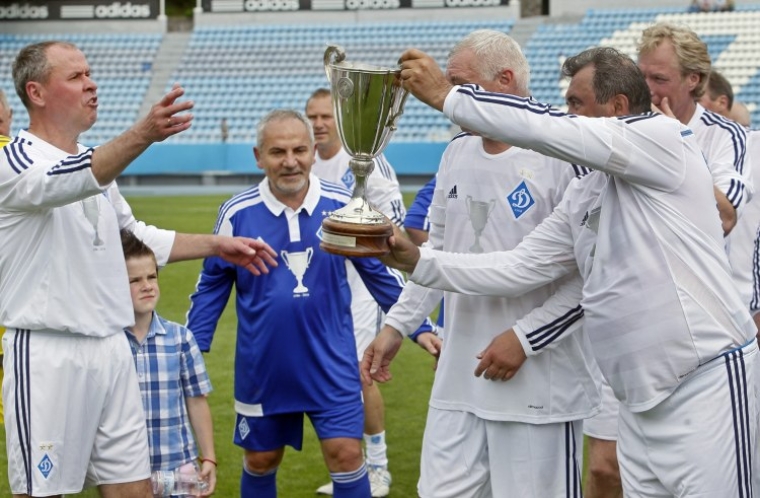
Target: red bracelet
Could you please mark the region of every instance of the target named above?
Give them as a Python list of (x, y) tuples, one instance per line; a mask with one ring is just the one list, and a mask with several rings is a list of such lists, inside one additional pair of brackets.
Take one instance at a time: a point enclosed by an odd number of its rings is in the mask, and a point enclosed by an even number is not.
[(200, 462), (202, 463), (209, 462), (213, 464), (216, 468), (218, 466), (217, 462), (209, 458), (199, 458)]

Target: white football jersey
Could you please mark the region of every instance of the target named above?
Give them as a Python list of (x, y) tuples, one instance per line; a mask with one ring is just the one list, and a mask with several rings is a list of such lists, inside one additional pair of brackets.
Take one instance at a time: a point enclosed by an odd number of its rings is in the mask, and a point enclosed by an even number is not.
[[(402, 226), (405, 215), (405, 210), (399, 183), (395, 171), (381, 153), (374, 161), (374, 169), (367, 179), (366, 194), (368, 202), (376, 209), (385, 215), (396, 225)], [(346, 260), (348, 279), (352, 292), (352, 300), (351, 309), (357, 333), (363, 331), (365, 336), (374, 337), (377, 333), (382, 320), (382, 312), (361, 279), (350, 260)], [(312, 173), (322, 179), (343, 186), (352, 192), (355, 184), (355, 177), (349, 166), (350, 156), (342, 147), (339, 152), (331, 158), (326, 160), (320, 158), (317, 153), (315, 163), (312, 168)]]
[(697, 103), (695, 112), (687, 126), (695, 133), (698, 145), (702, 151), (713, 178), (714, 185), (725, 194), (739, 214), (745, 203), (749, 201), (754, 193), (753, 175), (752, 170), (746, 163), (746, 131), (738, 124), (716, 113), (709, 111)]
[[(520, 296), (510, 298), (473, 296), (446, 292), (444, 311), (444, 346), (437, 368), (429, 405), (435, 408), (470, 412), (483, 419), (532, 423), (553, 423), (584, 418), (595, 414), (599, 403), (598, 388), (591, 375), (594, 365), (588, 341), (581, 329), (583, 313), (578, 292), (570, 306), (550, 307), (549, 315), (542, 315), (544, 330), (527, 329), (518, 331), (524, 346), (532, 341), (525, 339), (536, 331), (537, 344), (525, 348), (531, 356), (509, 382), (496, 382), (473, 376), (479, 354), (499, 335), (552, 296), (559, 284), (551, 283)], [(481, 138), (463, 132), (451, 141), (443, 155), (430, 208), (430, 229), (428, 246), (459, 253), (486, 253), (513, 248), (550, 214), (560, 200), (567, 185), (584, 169), (516, 146), (495, 155), (485, 152)], [(406, 334), (411, 333), (439, 302), (444, 293), (409, 283), (387, 317), (386, 323)], [(575, 287), (580, 288), (580, 276)]]
[(445, 101), (444, 112), (455, 123), (488, 136), (609, 173), (590, 175), (577, 183), (584, 189), (600, 189), (596, 202), (568, 190), (567, 207), (552, 214), (513, 251), (473, 256), (426, 252), (411, 278), (416, 282), (450, 290), (498, 295), (517, 295), (580, 267), (584, 280), (582, 305), (585, 311), (585, 330), (590, 337), (596, 360), (618, 399), (635, 412), (645, 411), (669, 396), (688, 375), (722, 353), (753, 340), (756, 329), (733, 283), (713, 198), (713, 182), (693, 132), (674, 119), (651, 113), (623, 118), (586, 118), (561, 114), (546, 106), (525, 99), (486, 92), (471, 84), (453, 88)]
[[(743, 302), (747, 305), (753, 314), (760, 310), (760, 201), (756, 198), (747, 203), (734, 228), (727, 239), (728, 243), (729, 256), (735, 281), (741, 293)], [(760, 131), (751, 131), (747, 133), (748, 152), (745, 164), (747, 169), (752, 169), (752, 176), (756, 193), (760, 188)]]
[(127, 227), (153, 249), (159, 264), (166, 264), (174, 239), (174, 232), (160, 230), (137, 221), (114, 182), (106, 187), (99, 186), (91, 170), (92, 149), (79, 145), (79, 155), (69, 154), (23, 130), (0, 153), (0, 237), (3, 241), (3, 250), (0, 254), (0, 322), (9, 328), (36, 330), (45, 329), (101, 337), (119, 333), (135, 321), (119, 230)]

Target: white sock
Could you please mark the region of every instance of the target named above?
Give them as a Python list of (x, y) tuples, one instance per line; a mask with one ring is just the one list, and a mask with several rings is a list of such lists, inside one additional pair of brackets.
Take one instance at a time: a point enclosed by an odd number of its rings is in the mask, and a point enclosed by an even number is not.
[(388, 464), (387, 453), (387, 447), (385, 439), (385, 431), (380, 432), (380, 433), (372, 435), (364, 434), (363, 438), (365, 443), (366, 451), (367, 464), (371, 466), (386, 468)]

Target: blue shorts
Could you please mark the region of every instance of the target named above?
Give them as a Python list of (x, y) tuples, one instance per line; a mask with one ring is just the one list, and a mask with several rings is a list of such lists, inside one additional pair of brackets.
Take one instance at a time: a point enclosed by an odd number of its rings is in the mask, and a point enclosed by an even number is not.
[(358, 401), (353, 403), (345, 404), (326, 410), (319, 411), (286, 413), (259, 417), (250, 417), (237, 414), (234, 435), (234, 444), (250, 451), (269, 451), (290, 446), (299, 452), (302, 447), (303, 437), (304, 415), (308, 416), (319, 440), (335, 438), (344, 438), (361, 439), (363, 435), (364, 419), (363, 403)]

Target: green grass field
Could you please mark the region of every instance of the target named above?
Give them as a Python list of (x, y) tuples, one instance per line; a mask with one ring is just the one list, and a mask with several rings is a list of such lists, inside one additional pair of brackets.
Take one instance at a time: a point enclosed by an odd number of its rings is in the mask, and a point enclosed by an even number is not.
[[(392, 497), (416, 497), (416, 484), (422, 431), (424, 426), (428, 397), (433, 375), (433, 360), (411, 341), (407, 341), (393, 366), (394, 380), (383, 386), (382, 392), (385, 398), (390, 467), (393, 476)], [(216, 497), (237, 497), (243, 452), (232, 444), (234, 416), (233, 407), (233, 369), (235, 330), (234, 304), (230, 304), (220, 322), (211, 351), (205, 358), (214, 389), (209, 398), (215, 426), (215, 439), (218, 462), (218, 483)], [(185, 232), (211, 232), (218, 208), (228, 195), (196, 197), (141, 197), (128, 199), (137, 218), (156, 225)], [(329, 480), (314, 431), (307, 421), (303, 451), (297, 452), (289, 448), (278, 474), (279, 496), (290, 498), (313, 497), (315, 489)], [(200, 268), (200, 261), (171, 264), (162, 271), (160, 277), (162, 296), (158, 310), (166, 318), (184, 323), (189, 302), (188, 297), (194, 288)], [(6, 459), (4, 429), (0, 428), (0, 496), (10, 496), (6, 475)], [(85, 497), (99, 496), (93, 489), (77, 495)]]
[[(410, 341), (406, 341), (392, 367), (394, 379), (381, 387), (386, 407), (386, 427), (390, 466), (393, 478), (391, 497), (410, 498), (416, 495), (420, 448), (433, 372), (433, 359)], [(238, 496), (243, 451), (232, 444), (234, 416), (233, 407), (233, 369), (235, 334), (234, 304), (228, 306), (219, 324), (212, 350), (205, 358), (214, 389), (209, 398), (215, 426), (215, 440), (218, 463), (218, 482), (216, 496), (225, 498)], [(228, 195), (194, 197), (137, 197), (129, 199), (136, 217), (151, 224), (184, 232), (206, 233), (212, 230), (218, 207)], [(279, 496), (287, 498), (314, 497), (316, 488), (329, 480), (314, 431), (307, 421), (303, 451), (299, 452), (288, 449), (283, 464), (278, 473)], [(189, 303), (188, 297), (193, 290), (201, 265), (200, 261), (174, 263), (161, 271), (160, 280), (162, 295), (158, 310), (166, 318), (183, 323)], [(6, 474), (5, 431), (0, 427), (0, 496), (10, 496)], [(96, 490), (88, 490), (76, 496), (98, 497)], [(404, 198), (409, 203), (409, 195)]]

